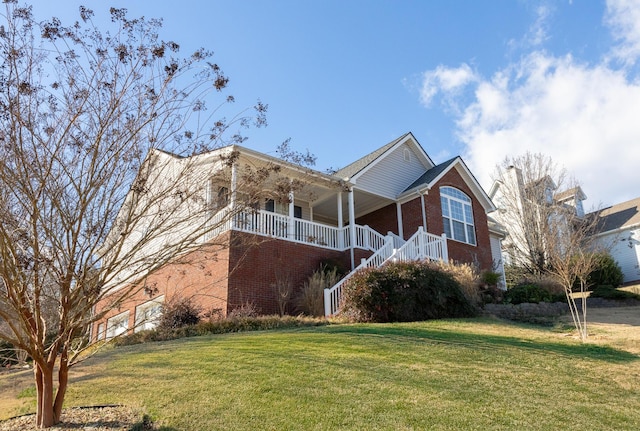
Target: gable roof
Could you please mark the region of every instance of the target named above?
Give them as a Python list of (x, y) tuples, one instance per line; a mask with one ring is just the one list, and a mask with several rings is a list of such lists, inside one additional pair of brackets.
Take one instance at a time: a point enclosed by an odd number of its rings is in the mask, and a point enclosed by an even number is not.
[(413, 145), (432, 167), (434, 163), (417, 141), (411, 132), (409, 132), (396, 139), (335, 172), (335, 176), (343, 179), (348, 180), (360, 175), (376, 162), (388, 154), (395, 148), (402, 143), (406, 142), (415, 144)]
[(586, 200), (586, 195), (580, 186), (577, 186), (570, 189), (555, 194), (554, 199), (559, 202), (569, 199), (575, 196), (579, 200)]
[(603, 233), (628, 228), (640, 225), (640, 197), (632, 200), (617, 204), (589, 214), (600, 218), (598, 229), (600, 233)]
[(414, 189), (422, 185), (430, 185), (435, 179), (439, 177), (455, 162), (458, 157), (456, 157), (435, 166), (427, 171), (420, 177), (405, 189), (404, 192)]
[(496, 209), (491, 200), (459, 155), (438, 165), (430, 169), (426, 172), (406, 189), (400, 195), (409, 195), (413, 190), (427, 189), (431, 188), (448, 172), (452, 169), (457, 169), (467, 184), (472, 190), (474, 194), (486, 211), (490, 212)]

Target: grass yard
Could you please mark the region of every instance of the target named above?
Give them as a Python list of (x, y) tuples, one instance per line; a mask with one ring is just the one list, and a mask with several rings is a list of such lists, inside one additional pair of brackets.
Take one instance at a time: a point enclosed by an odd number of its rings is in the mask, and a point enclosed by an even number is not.
[[(582, 344), (561, 331), (505, 323), (487, 319), (471, 319), (400, 324), (343, 325), (208, 336), (105, 350), (77, 368), (68, 393), (66, 406), (120, 403), (139, 409), (170, 430), (475, 430), (640, 430), (640, 357), (623, 349), (594, 344)], [(0, 418), (16, 413), (5, 405), (0, 395)], [(0, 376), (0, 393), (11, 384), (8, 376)]]

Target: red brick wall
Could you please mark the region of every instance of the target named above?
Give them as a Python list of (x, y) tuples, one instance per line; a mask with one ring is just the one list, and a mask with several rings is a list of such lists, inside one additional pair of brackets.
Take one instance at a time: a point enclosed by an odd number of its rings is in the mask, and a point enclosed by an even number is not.
[(356, 224), (364, 226), (367, 225), (381, 234), (385, 235), (390, 231), (398, 235), (397, 213), (396, 204), (392, 203), (382, 208), (370, 213), (356, 219)]
[[(229, 252), (226, 246), (210, 246), (181, 257), (172, 263), (166, 265), (149, 275), (146, 280), (136, 286), (123, 288), (132, 291), (125, 302), (110, 310), (103, 319), (93, 325), (93, 337), (97, 336), (99, 323), (105, 323), (106, 330), (106, 320), (129, 309), (129, 328), (134, 328), (136, 306), (163, 295), (165, 296), (165, 302), (177, 297), (182, 298), (191, 298), (202, 308), (203, 314), (218, 309), (224, 314), (227, 309), (227, 291), (229, 260)], [(95, 310), (98, 314), (106, 307), (111, 307), (114, 300), (120, 294), (116, 292), (112, 295), (106, 297), (96, 305)], [(226, 243), (229, 233), (220, 236), (225, 241), (216, 241)]]
[(439, 188), (445, 186), (449, 186), (457, 188), (467, 194), (472, 200), (472, 206), (476, 235), (477, 246), (475, 246), (449, 239), (448, 242), (449, 259), (458, 262), (473, 263), (477, 263), (481, 269), (488, 270), (492, 268), (492, 261), (486, 212), (476, 197), (460, 175), (454, 168), (444, 175), (440, 181), (430, 189), (428, 195), (425, 196), (425, 204), (427, 212), (427, 222), (428, 232), (438, 235), (440, 235), (444, 232)]
[[(106, 324), (106, 320), (129, 309), (129, 328), (134, 328), (136, 306), (147, 302), (165, 294), (165, 301), (178, 297), (190, 297), (201, 307), (204, 313), (219, 309), (224, 316), (233, 309), (248, 303), (254, 304), (261, 314), (273, 314), (279, 311), (276, 291), (273, 286), (279, 277), (287, 275), (291, 278), (294, 289), (287, 311), (293, 313), (297, 312), (294, 299), (309, 276), (326, 260), (333, 260), (347, 272), (351, 269), (350, 251), (342, 252), (285, 241), (266, 238), (233, 231), (226, 234), (232, 242), (232, 246), (208, 250), (200, 250), (183, 257), (178, 261), (167, 265), (147, 277), (146, 284), (134, 287), (134, 293), (124, 302), (107, 313), (104, 318), (94, 324), (93, 333), (95, 338), (99, 322)], [(370, 256), (371, 252), (363, 250), (355, 250), (356, 265), (364, 258)], [(97, 305), (96, 311), (100, 312), (113, 301), (113, 297), (107, 297)], [(144, 286), (148, 288), (150, 293), (145, 292)]]
[[(296, 312), (295, 299), (303, 284), (314, 271), (319, 268), (322, 261), (332, 259), (341, 262), (343, 267), (348, 271), (350, 267), (349, 252), (341, 252), (297, 243), (254, 236), (238, 232), (233, 232), (234, 239), (239, 242), (232, 247), (230, 255), (230, 267), (233, 271), (229, 279), (228, 301), (230, 310), (248, 303), (254, 304), (261, 314), (270, 314), (277, 313), (279, 309), (276, 291), (273, 286), (279, 278), (288, 276), (293, 284), (294, 291), (288, 307), (289, 312)], [(260, 242), (254, 244), (255, 239)]]
[(423, 216), (420, 196), (406, 203), (402, 204), (402, 215), (404, 239), (410, 238), (418, 229), (418, 227), (423, 226)]

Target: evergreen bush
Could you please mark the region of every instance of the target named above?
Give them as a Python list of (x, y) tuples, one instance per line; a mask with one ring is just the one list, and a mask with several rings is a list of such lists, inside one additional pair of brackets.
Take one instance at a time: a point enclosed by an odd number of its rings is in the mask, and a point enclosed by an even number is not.
[(450, 275), (434, 264), (422, 262), (399, 262), (388, 264), (381, 268), (370, 268), (359, 271), (344, 284), (343, 291), (343, 311), (340, 313), (351, 320), (371, 322), (415, 321), (453, 317), (475, 316), (476, 310), (463, 294), (460, 284)]
[(504, 297), (504, 302), (512, 304), (530, 303), (551, 302), (554, 296), (549, 291), (538, 285), (529, 283), (530, 284), (521, 284), (507, 290)]
[(610, 254), (606, 253), (602, 253), (600, 256), (597, 267), (590, 273), (588, 280), (589, 286), (596, 286), (609, 285), (615, 288), (620, 286), (623, 282), (624, 277), (620, 267)]
[(640, 295), (630, 292), (624, 290), (620, 290), (610, 285), (601, 285), (594, 287), (589, 297), (596, 298), (600, 298), (612, 300), (618, 300), (635, 299), (640, 300)]

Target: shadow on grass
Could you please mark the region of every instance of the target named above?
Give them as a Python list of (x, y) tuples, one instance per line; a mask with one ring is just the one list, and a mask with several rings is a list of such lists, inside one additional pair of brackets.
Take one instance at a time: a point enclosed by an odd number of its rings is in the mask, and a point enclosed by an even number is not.
[(159, 427), (155, 427), (150, 417), (145, 414), (140, 422), (133, 425), (128, 431), (178, 431), (176, 428), (164, 426)]
[(426, 342), (489, 349), (502, 348), (507, 347), (547, 353), (551, 352), (556, 354), (584, 359), (589, 359), (615, 363), (627, 363), (640, 360), (640, 356), (621, 350), (610, 347), (590, 344), (575, 344), (536, 340), (529, 340), (516, 337), (458, 332), (451, 330), (444, 330), (433, 328), (417, 328), (402, 324), (393, 325), (383, 324), (354, 324), (352, 325), (331, 325), (317, 330), (329, 333), (337, 333), (398, 337), (422, 340)]

